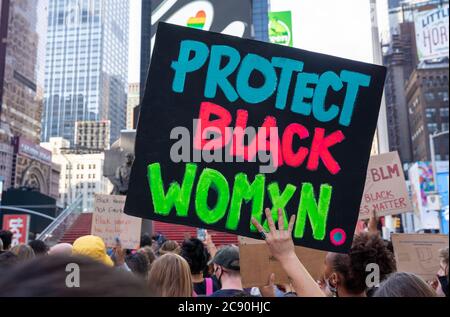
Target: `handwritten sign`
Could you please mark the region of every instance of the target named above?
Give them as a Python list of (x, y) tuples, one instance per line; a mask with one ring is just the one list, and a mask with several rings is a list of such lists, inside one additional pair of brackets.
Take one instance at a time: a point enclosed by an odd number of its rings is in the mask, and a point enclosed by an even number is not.
[(254, 238), (261, 238), (249, 220), (252, 216), (268, 227), (263, 211), (265, 207), (270, 207), (276, 221), (278, 209), (282, 208), (286, 226), (290, 215), (297, 214), (293, 235), (295, 244), (318, 249), (347, 252), (351, 244), (360, 206), (370, 152), (377, 121), (386, 71), (383, 67), (287, 47), (166, 24), (160, 22), (137, 132), (135, 158), (124, 212), (130, 215), (161, 221), (228, 232)]
[(7, 230), (12, 232), (13, 234), (11, 245), (13, 247), (20, 244), (28, 244), (28, 239), (30, 224), (30, 216), (22, 214), (21, 215), (5, 214), (3, 217), (3, 230)]
[(412, 207), (407, 188), (401, 162), (397, 152), (392, 152), (371, 157), (369, 163), (363, 197), (361, 204), (359, 219), (366, 219), (370, 218), (373, 209), (378, 217), (412, 211)]
[(400, 272), (408, 272), (413, 273), (421, 277), (426, 281), (430, 281), (434, 280), (440, 267), (439, 249), (440, 250), (449, 246), (449, 239), (448, 235), (436, 234), (392, 234), (392, 240), (397, 266), (397, 270)]
[(124, 249), (135, 249), (139, 248), (140, 242), (142, 219), (130, 216), (123, 213), (123, 209), (125, 202), (125, 196), (103, 195), (95, 195), (93, 218), (91, 230), (91, 234), (101, 237), (104, 241), (107, 247), (114, 247), (116, 244), (115, 238), (119, 238)]

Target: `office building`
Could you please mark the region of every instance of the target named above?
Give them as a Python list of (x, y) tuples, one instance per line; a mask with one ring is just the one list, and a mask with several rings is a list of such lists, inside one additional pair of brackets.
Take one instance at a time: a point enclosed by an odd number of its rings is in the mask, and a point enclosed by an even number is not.
[(93, 212), (94, 194), (110, 194), (112, 190), (112, 184), (103, 174), (104, 160), (105, 156), (103, 152), (97, 151), (84, 152), (71, 149), (67, 150), (70, 146), (70, 142), (61, 138), (51, 138), (49, 142), (40, 144), (45, 148), (52, 152), (52, 162), (61, 166), (61, 173), (59, 187), (59, 203), (63, 206), (67, 206), (74, 202), (76, 198), (82, 195), (82, 208), (84, 212)]
[[(449, 69), (448, 63), (438, 63), (436, 64), (423, 64), (417, 69), (413, 71), (406, 86), (406, 100), (409, 112), (409, 120), (412, 138), (413, 161), (431, 161), (429, 135), (438, 132), (449, 131), (449, 79), (448, 75)], [(435, 149), (435, 160), (449, 160), (449, 149), (448, 136), (434, 139)]]
[(129, 11), (129, 0), (49, 0), (49, 5), (45, 77), (45, 101), (42, 137), (43, 141), (47, 141), (52, 137), (62, 136), (74, 144), (75, 140), (76, 122), (111, 120), (111, 142), (118, 138), (121, 130), (125, 128), (126, 122), (125, 116), (127, 99)]
[(104, 120), (100, 121), (86, 121), (76, 122), (75, 131), (76, 129), (75, 140), (75, 148), (79, 150), (104, 150), (109, 149), (110, 145), (110, 138), (111, 122), (108, 120)]
[(128, 96), (127, 109), (126, 118), (127, 120), (126, 125), (126, 129), (130, 130), (134, 128), (134, 111), (135, 107), (139, 105), (140, 101), (140, 84), (138, 83), (131, 83), (130, 85), (129, 83)]
[(41, 121), (43, 97), (45, 51), (45, 36), (47, 21), (46, 17), (47, 11), (47, 1), (24, 0), (20, 1), (2, 0), (0, 4), (0, 179), (5, 190), (11, 187), (11, 181), (13, 169), (14, 151), (13, 140), (17, 137), (24, 138), (35, 144), (39, 144), (41, 131)]

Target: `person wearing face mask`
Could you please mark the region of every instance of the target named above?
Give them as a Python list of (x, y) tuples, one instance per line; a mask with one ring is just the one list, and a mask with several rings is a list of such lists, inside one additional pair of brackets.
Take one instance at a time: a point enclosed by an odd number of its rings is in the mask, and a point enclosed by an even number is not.
[(449, 297), (449, 284), (448, 286), (449, 280), (449, 247), (439, 250), (440, 263), (440, 267), (435, 281), (432, 282), (431, 285), (436, 292), (437, 296), (442, 297)]
[(233, 297), (237, 295), (242, 294), (243, 290), (240, 272), (239, 251), (238, 247), (231, 245), (220, 248), (210, 262), (214, 265), (214, 274), (220, 286), (220, 290), (213, 293), (210, 297)]
[(374, 285), (367, 285), (366, 279), (372, 271), (365, 271), (369, 264), (377, 264), (379, 269), (379, 281), (382, 282), (390, 274), (396, 271), (395, 261), (392, 253), (386, 246), (383, 240), (377, 235), (368, 233), (365, 233), (355, 236), (352, 246), (348, 254), (328, 253), (325, 259), (325, 271), (322, 285), (322, 289), (326, 294), (338, 297), (362, 297), (371, 296), (376, 288)]

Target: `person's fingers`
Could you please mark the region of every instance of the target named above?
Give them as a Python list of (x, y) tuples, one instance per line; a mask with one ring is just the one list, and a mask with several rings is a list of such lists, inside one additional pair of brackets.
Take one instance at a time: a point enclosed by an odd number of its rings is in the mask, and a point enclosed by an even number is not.
[(288, 233), (290, 237), (292, 234), (292, 233), (295, 223), (296, 216), (294, 215), (292, 215), (289, 222), (288, 229)]
[(251, 219), (252, 224), (257, 228), (258, 232), (264, 232), (264, 229), (258, 221), (253, 217)]
[(284, 222), (283, 211), (280, 207), (278, 210), (278, 230), (282, 231), (283, 229), (284, 231)]
[(275, 283), (275, 273), (271, 273), (269, 277), (268, 285), (271, 286), (273, 286)]
[(265, 211), (266, 219), (267, 219), (270, 231), (270, 233), (275, 233), (276, 231), (275, 223), (274, 222), (272, 217), (271, 210), (268, 208), (266, 208)]

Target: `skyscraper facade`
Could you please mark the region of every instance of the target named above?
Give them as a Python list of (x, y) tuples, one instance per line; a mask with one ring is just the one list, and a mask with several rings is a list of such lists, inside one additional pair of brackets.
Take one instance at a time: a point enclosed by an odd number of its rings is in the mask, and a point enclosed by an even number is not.
[(269, 5), (269, 0), (252, 0), (252, 15), (253, 19), (254, 37), (256, 40), (268, 42), (269, 40), (269, 36), (268, 27), (269, 23), (268, 19)]
[(49, 0), (48, 26), (45, 77), (45, 104), (42, 122), (42, 141), (47, 141), (52, 137), (61, 136), (75, 144), (75, 127), (77, 121), (92, 121), (111, 120), (111, 143), (119, 138), (120, 130), (125, 128), (126, 121), (128, 54), (129, 0)]
[(24, 0), (20, 1), (0, 0), (0, 7), (0, 134), (0, 181), (4, 181), (4, 187), (8, 189), (11, 184), (13, 162), (13, 139), (18, 138), (25, 139), (34, 144), (38, 144), (40, 140), (43, 97), (45, 50), (45, 35), (47, 23), (47, 1)]

